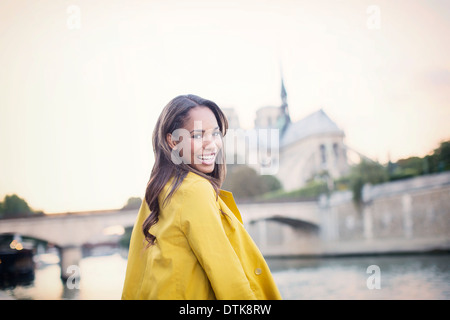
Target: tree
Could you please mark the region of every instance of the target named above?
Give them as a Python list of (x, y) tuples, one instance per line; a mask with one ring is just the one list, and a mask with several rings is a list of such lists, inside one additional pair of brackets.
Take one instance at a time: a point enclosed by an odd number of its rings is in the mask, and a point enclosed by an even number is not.
[(123, 248), (128, 249), (130, 244), (132, 232), (133, 231), (133, 227), (128, 227), (126, 228), (124, 233), (121, 237), (119, 241), (119, 245)]
[(262, 175), (261, 177), (260, 175), (261, 182), (262, 180), (263, 193), (269, 192), (277, 190), (280, 190), (282, 187), (281, 183), (275, 176), (271, 175)]
[(391, 181), (409, 178), (427, 173), (427, 168), (426, 164), (425, 159), (418, 157), (409, 157), (411, 158), (402, 159), (398, 160), (395, 164), (390, 164), (389, 176), (389, 180)]
[(373, 184), (377, 184), (382, 183), (388, 181), (389, 176), (387, 169), (377, 162), (362, 160), (360, 164), (357, 165), (352, 168), (350, 173), (349, 180), (350, 187), (353, 192), (353, 198), (356, 203), (360, 204), (362, 200), (362, 190), (363, 186), (367, 183)]
[(17, 196), (18, 195), (12, 194), (14, 195), (6, 195), (3, 201), (0, 206), (0, 218), (8, 218), (20, 216), (28, 216), (33, 214), (34, 212), (29, 206), (26, 201)]
[(445, 141), (440, 143), (439, 147), (435, 149), (432, 153), (422, 158), (418, 157), (412, 157), (398, 160), (395, 164), (391, 164), (390, 176), (390, 180), (396, 180), (403, 179), (425, 174), (437, 173), (450, 170), (450, 141)]
[(141, 205), (142, 201), (142, 199), (138, 197), (130, 197), (125, 205), (122, 209), (122, 210), (135, 209), (139, 209)]
[(228, 168), (226, 180), (224, 182), (223, 189), (231, 191), (237, 199), (250, 199), (270, 191), (273, 191), (281, 188), (281, 184), (277, 178), (273, 176), (264, 175), (260, 175), (253, 169), (245, 165), (237, 165)]
[(430, 172), (439, 172), (446, 171), (450, 170), (450, 141), (443, 141), (445, 142), (441, 142), (439, 147), (438, 148), (434, 150), (433, 154), (430, 156), (431, 160), (430, 168)]

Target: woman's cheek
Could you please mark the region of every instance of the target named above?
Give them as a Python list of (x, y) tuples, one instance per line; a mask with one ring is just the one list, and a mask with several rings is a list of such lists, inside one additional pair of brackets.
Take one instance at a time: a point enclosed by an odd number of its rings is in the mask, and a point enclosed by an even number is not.
[[(202, 143), (201, 139), (191, 139), (190, 150), (190, 158), (189, 156), (190, 163), (188, 164), (195, 164), (196, 157), (194, 156), (197, 154), (202, 154)], [(197, 162), (198, 162), (202, 163), (198, 160)]]
[(223, 141), (221, 136), (220, 136), (216, 138), (215, 141), (216, 146), (218, 150), (221, 150), (223, 146)]

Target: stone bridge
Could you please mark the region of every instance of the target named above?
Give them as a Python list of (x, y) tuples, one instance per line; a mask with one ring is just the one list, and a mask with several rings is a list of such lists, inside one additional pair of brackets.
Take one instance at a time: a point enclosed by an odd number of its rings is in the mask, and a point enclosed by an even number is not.
[(109, 227), (118, 226), (126, 227), (133, 226), (136, 218), (137, 209), (132, 210), (119, 210), (90, 212), (59, 214), (51, 214), (43, 216), (13, 219), (8, 219), (0, 220), (0, 234), (17, 234), (47, 241), (55, 245), (60, 249), (61, 273), (62, 278), (66, 278), (70, 275), (66, 274), (67, 267), (71, 265), (77, 265), (82, 256), (82, 245), (93, 241)]
[(282, 202), (238, 204), (246, 228), (264, 256), (283, 256), (314, 255), (321, 253), (320, 241), (323, 217), (317, 201), (299, 201), (295, 202)]
[[(426, 252), (432, 250), (450, 250), (450, 172), (446, 172), (372, 186), (366, 185), (363, 190), (363, 201), (359, 207), (354, 204), (351, 191), (336, 192), (329, 196), (323, 196), (320, 201), (309, 201), (266, 203), (237, 203), (246, 228), (265, 257), (291, 256), (361, 254), (403, 252)], [(134, 225), (138, 209), (49, 215), (37, 217), (0, 220), (0, 234), (18, 234), (48, 241), (59, 247), (61, 252), (61, 270), (63, 278), (69, 276), (64, 273), (69, 265), (77, 265), (82, 256), (82, 244), (93, 243), (103, 234), (105, 229), (116, 226), (129, 227)]]
[(256, 203), (242, 204), (238, 205), (239, 210), (241, 211), (244, 224), (254, 223), (255, 221), (268, 220), (277, 221), (291, 226), (291, 227), (299, 229), (304, 228), (318, 228), (320, 224), (320, 214), (318, 205), (316, 201), (304, 201), (300, 202), (283, 202), (261, 203)]
[[(47, 241), (57, 246), (60, 251), (61, 277), (66, 278), (71, 275), (66, 273), (68, 266), (77, 265), (82, 256), (82, 245), (88, 243), (95, 243), (96, 238), (102, 235), (107, 228), (116, 226), (129, 227), (134, 225), (138, 209), (122, 210), (100, 211), (48, 215), (35, 217), (0, 220), (0, 234), (17, 234)], [(251, 224), (254, 232), (256, 222), (268, 220), (290, 225), (295, 228), (318, 228), (319, 218), (316, 202), (301, 205), (303, 209), (299, 210), (299, 203), (280, 203), (246, 204), (238, 205), (245, 224)], [(263, 228), (264, 224), (258, 226)]]

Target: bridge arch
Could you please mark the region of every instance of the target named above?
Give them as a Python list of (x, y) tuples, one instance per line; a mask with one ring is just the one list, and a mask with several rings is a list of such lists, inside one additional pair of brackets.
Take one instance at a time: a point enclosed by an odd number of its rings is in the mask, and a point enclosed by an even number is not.
[(267, 257), (274, 256), (284, 256), (295, 255), (297, 251), (299, 255), (307, 252), (314, 253), (319, 251), (318, 245), (320, 234), (320, 226), (321, 218), (319, 208), (316, 201), (298, 201), (296, 202), (281, 202), (238, 204), (238, 206), (248, 231), (259, 248)]
[(124, 227), (133, 226), (139, 210), (135, 209), (129, 210), (117, 210), (75, 213), (48, 215), (44, 216), (2, 220), (0, 224), (0, 234), (5, 233), (16, 233), (21, 235), (45, 240), (57, 246), (60, 250), (61, 278), (66, 279), (73, 274), (67, 271), (69, 266), (78, 264), (82, 257), (82, 246), (90, 241), (103, 232), (106, 228), (119, 225)]
[(295, 229), (304, 231), (309, 232), (319, 232), (320, 227), (316, 224), (315, 223), (299, 219), (295, 219), (290, 217), (285, 217), (280, 215), (276, 215), (276, 216), (266, 218), (266, 220), (271, 221), (275, 221), (290, 226)]
[(279, 216), (275, 216), (259, 220), (254, 220), (248, 223), (246, 227), (250, 235), (257, 245), (259, 249), (263, 252), (265, 257), (282, 257), (309, 254), (313, 254), (319, 251), (318, 245), (320, 238), (320, 231), (319, 226), (303, 221)]

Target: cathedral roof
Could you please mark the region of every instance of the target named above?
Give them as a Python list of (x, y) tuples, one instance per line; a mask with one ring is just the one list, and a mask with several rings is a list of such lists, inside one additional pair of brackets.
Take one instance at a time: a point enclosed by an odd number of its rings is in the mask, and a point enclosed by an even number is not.
[(338, 127), (336, 123), (332, 121), (324, 111), (321, 109), (294, 123), (290, 123), (287, 128), (281, 139), (280, 146), (284, 146), (300, 140), (312, 135), (336, 133), (334, 134), (344, 135), (344, 132)]

